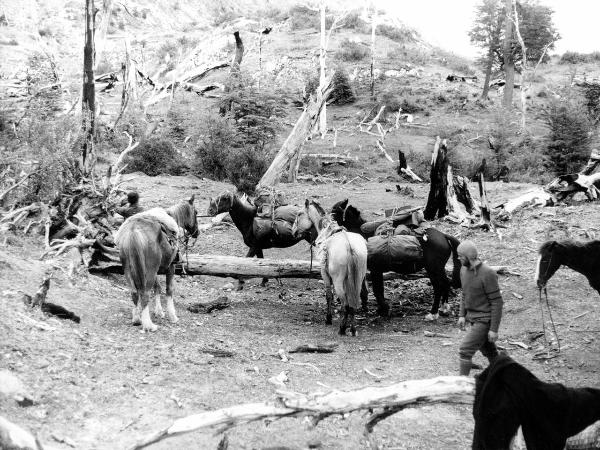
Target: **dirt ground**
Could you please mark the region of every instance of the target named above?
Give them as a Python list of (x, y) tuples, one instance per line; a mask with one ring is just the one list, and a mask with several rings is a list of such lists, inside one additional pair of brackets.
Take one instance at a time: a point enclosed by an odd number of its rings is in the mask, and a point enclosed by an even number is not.
[[(168, 426), (173, 420), (194, 413), (242, 403), (270, 400), (276, 388), (266, 380), (287, 370), (287, 389), (303, 393), (354, 388), (457, 373), (457, 351), (461, 336), (456, 327), (457, 295), (452, 298), (453, 314), (432, 324), (422, 320), (433, 296), (428, 280), (387, 282), (386, 294), (392, 301), (392, 318), (384, 321), (372, 313), (358, 317), (358, 337), (338, 337), (336, 324), (326, 327), (323, 286), (315, 280), (284, 280), (280, 286), (274, 279), (263, 289), (259, 280), (250, 280), (241, 293), (222, 289), (232, 280), (202, 276), (177, 278), (175, 284), (176, 309), (181, 321), (174, 326), (163, 320), (157, 333), (145, 334), (130, 324), (130, 299), (122, 276), (97, 277), (81, 273), (70, 280), (66, 274), (70, 257), (41, 261), (42, 239), (9, 235), (0, 253), (0, 369), (7, 369), (24, 381), (36, 404), (22, 408), (10, 399), (0, 398), (2, 415), (37, 434), (42, 441), (60, 449), (72, 448), (58, 440), (65, 438), (81, 449), (124, 449), (142, 437)], [(585, 204), (528, 210), (513, 218), (499, 236), (444, 223), (432, 224), (462, 239), (472, 239), (479, 244), (483, 258), (493, 265), (505, 265), (522, 276), (499, 276), (505, 303), (499, 343), (511, 356), (546, 381), (598, 387), (600, 360), (598, 341), (599, 297), (582, 275), (563, 268), (552, 278), (548, 289), (551, 308), (563, 350), (559, 357), (545, 361), (533, 359), (544, 339), (529, 342), (531, 332), (541, 331), (542, 325), (533, 275), (538, 245), (548, 238), (590, 238), (599, 232), (600, 205)], [(378, 424), (373, 435), (384, 449), (470, 449), (473, 424), (470, 405), (437, 405), (405, 410)], [(228, 432), (230, 449), (364, 448), (363, 426), (366, 414), (353, 413), (343, 417), (327, 418), (314, 428), (300, 419), (250, 423)], [(301, 203), (308, 194), (317, 198), (326, 208), (346, 197), (368, 217), (374, 217), (390, 206), (426, 204), (427, 185), (412, 185), (414, 196), (396, 194), (395, 184), (407, 184), (393, 176), (369, 182), (281, 185), (290, 202)], [(230, 186), (193, 177), (148, 177), (136, 174), (124, 186), (138, 188), (146, 205), (168, 206), (195, 192), (199, 211), (206, 210), (209, 198)], [(46, 269), (55, 272), (47, 300), (65, 306), (81, 316), (81, 324), (46, 317), (22, 305), (22, 293), (34, 294)], [(202, 233), (192, 251), (203, 254), (243, 255), (247, 251), (236, 228), (222, 226)], [(155, 444), (156, 449), (216, 448), (220, 437), (205, 433), (192, 433)], [(336, 342), (340, 346), (331, 354), (295, 354), (289, 363), (279, 360), (277, 350), (315, 342)], [(531, 188), (530, 184), (490, 183), (488, 189), (493, 205)], [(213, 299), (224, 294), (232, 301), (232, 307), (209, 314), (193, 314), (186, 309), (189, 304)], [(301, 243), (292, 248), (265, 250), (265, 257), (309, 259), (309, 244)], [(214, 357), (202, 351), (208, 347), (231, 351), (234, 357)], [(424, 337), (425, 330), (447, 334), (450, 338)], [(44, 331), (30, 323), (30, 317), (52, 328)], [(532, 345), (528, 350), (510, 343), (516, 341)], [(475, 362), (486, 365), (480, 354)]]

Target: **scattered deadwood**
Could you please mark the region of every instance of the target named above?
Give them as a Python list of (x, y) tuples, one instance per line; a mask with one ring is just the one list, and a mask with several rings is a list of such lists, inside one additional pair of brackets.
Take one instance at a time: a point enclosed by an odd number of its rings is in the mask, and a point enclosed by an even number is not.
[(289, 349), (289, 353), (332, 353), (338, 347), (338, 343), (319, 343), (315, 344), (308, 344), (300, 345), (290, 350)]
[(52, 277), (51, 273), (44, 274), (44, 276), (37, 291), (33, 297), (27, 294), (23, 294), (23, 300), (26, 305), (32, 308), (39, 307), (44, 313), (55, 316), (61, 319), (67, 319), (79, 323), (80, 321), (80, 317), (62, 306), (54, 303), (46, 302), (47, 293), (50, 287), (50, 281)]
[(480, 216), (480, 221), (477, 226), (487, 231), (495, 231), (495, 227), (491, 220), (491, 212), (487, 198), (487, 194), (485, 186), (484, 176), (481, 172), (478, 181), (478, 186), (479, 188), (481, 209)]
[(593, 149), (586, 165), (579, 173), (563, 175), (559, 176), (546, 185), (509, 200), (495, 207), (498, 209), (497, 217), (504, 220), (509, 219), (514, 212), (525, 207), (536, 206), (551, 206), (561, 201), (565, 201), (578, 192), (583, 192), (590, 201), (599, 199), (600, 189), (600, 172), (593, 173), (600, 167), (600, 153), (597, 149)]
[(231, 302), (227, 296), (221, 296), (216, 299), (208, 302), (196, 303), (188, 306), (188, 310), (193, 313), (209, 313), (215, 310), (221, 310), (227, 308), (231, 306)]
[(226, 62), (218, 62), (208, 66), (201, 66), (183, 74), (177, 79), (169, 83), (164, 84), (160, 84), (154, 81), (149, 77), (145, 75), (138, 70), (144, 80), (145, 80), (155, 88), (154, 94), (143, 104), (145, 109), (171, 96), (171, 91), (179, 87), (189, 90), (201, 95), (208, 91), (223, 87), (219, 84), (213, 84), (208, 87), (196, 86), (194, 82), (204, 77), (212, 71), (231, 66)]
[(472, 404), (475, 391), (475, 383), (473, 378), (455, 376), (447, 376), (424, 380), (413, 380), (382, 387), (368, 387), (351, 391), (336, 391), (325, 394), (313, 394), (309, 395), (279, 390), (275, 401), (271, 402), (244, 404), (196, 414), (176, 420), (171, 426), (152, 435), (141, 438), (130, 450), (139, 450), (167, 438), (203, 429), (216, 430), (221, 433), (240, 424), (266, 419), (273, 420), (288, 417), (299, 417), (312, 416), (315, 424), (329, 416), (363, 410), (380, 410), (372, 413), (365, 427), (365, 433), (369, 436), (375, 424), (387, 417), (407, 407), (435, 403), (449, 403)]
[(345, 165), (358, 161), (358, 157), (354, 157), (347, 154), (343, 155), (337, 154), (317, 154), (314, 153), (310, 154), (302, 154), (300, 159), (315, 159), (321, 162), (322, 165), (334, 164), (338, 164)]
[(203, 348), (199, 350), (203, 353), (209, 354), (213, 356), (214, 357), (232, 357), (236, 354), (234, 352), (226, 350), (211, 348)]
[(410, 178), (415, 181), (421, 182), (423, 181), (420, 177), (415, 174), (407, 163), (405, 155), (403, 151), (399, 149), (398, 152), (399, 157), (398, 162), (398, 168), (397, 170), (399, 175), (404, 175)]

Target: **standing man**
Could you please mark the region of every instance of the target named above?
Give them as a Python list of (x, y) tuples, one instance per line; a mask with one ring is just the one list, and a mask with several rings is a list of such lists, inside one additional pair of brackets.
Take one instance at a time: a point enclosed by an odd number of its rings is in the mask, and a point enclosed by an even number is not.
[(461, 342), (459, 351), (460, 363), (460, 375), (468, 376), (472, 366), (472, 357), (479, 350), (491, 363), (498, 353), (495, 343), (498, 337), (498, 329), (501, 321), (503, 302), (496, 272), (479, 259), (477, 249), (473, 242), (468, 240), (461, 243), (457, 249), (458, 257), (462, 265), (460, 276), (461, 280), (463, 295), (460, 305), (458, 324), (460, 328), (464, 330), (466, 321), (470, 324), (469, 330)]

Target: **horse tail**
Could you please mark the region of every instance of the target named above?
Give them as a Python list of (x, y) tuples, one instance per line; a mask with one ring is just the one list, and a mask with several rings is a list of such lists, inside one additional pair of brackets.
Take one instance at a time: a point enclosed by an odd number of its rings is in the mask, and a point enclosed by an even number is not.
[(131, 228), (121, 235), (119, 248), (120, 258), (131, 287), (140, 292), (154, 285), (157, 274), (146, 267), (146, 262), (150, 259), (147, 254), (147, 240), (140, 232)]
[(453, 263), (452, 281), (451, 283), (453, 288), (460, 288), (461, 284), (460, 275), (461, 263), (458, 256), (457, 248), (461, 242), (453, 236), (445, 234), (446, 239), (450, 247), (452, 253)]
[(349, 256), (347, 263), (347, 272), (343, 282), (346, 301), (347, 305), (358, 311), (360, 300), (360, 294), (362, 286), (364, 274), (361, 274), (359, 260), (359, 256), (354, 249), (346, 231), (344, 234)]

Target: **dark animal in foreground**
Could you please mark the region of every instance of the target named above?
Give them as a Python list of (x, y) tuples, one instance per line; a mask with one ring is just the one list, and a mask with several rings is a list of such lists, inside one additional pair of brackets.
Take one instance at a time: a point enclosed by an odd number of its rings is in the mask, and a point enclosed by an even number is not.
[[(524, 367), (505, 355), (500, 355), (476, 378), (476, 393), (473, 408), (475, 423), (472, 448), (479, 450), (512, 448), (511, 441), (521, 425), (527, 449), (561, 450), (565, 448), (596, 448), (597, 440), (595, 435), (584, 445), (565, 446), (567, 438), (575, 435), (600, 419), (600, 389), (588, 388), (569, 388), (557, 383), (547, 383), (540, 380)], [(582, 443), (583, 433), (576, 437)]]
[(539, 250), (539, 257), (536, 268), (536, 282), (539, 289), (545, 288), (548, 281), (554, 274), (560, 266), (564, 265), (584, 275), (588, 280), (591, 286), (600, 293), (600, 240), (596, 240), (587, 242), (581, 242), (569, 240), (557, 241), (552, 240), (544, 243)]
[[(174, 323), (178, 321), (173, 302), (173, 281), (175, 268), (174, 264), (178, 256), (179, 242), (184, 238), (183, 234), (196, 238), (198, 234), (197, 214), (194, 205), (194, 195), (190, 199), (168, 209), (156, 208), (135, 215), (125, 221), (118, 231), (115, 241), (118, 245), (120, 258), (126, 278), (129, 284), (134, 305), (132, 312), (132, 320), (134, 325), (141, 324), (144, 331), (154, 331), (158, 328), (151, 320), (149, 309), (149, 291), (158, 286), (157, 277), (159, 273), (166, 274), (166, 308), (170, 321)], [(155, 316), (164, 317), (159, 292), (155, 304)]]
[(340, 324), (339, 335), (345, 335), (349, 320), (351, 335), (356, 336), (355, 319), (355, 312), (358, 308), (360, 295), (367, 269), (367, 248), (365, 239), (360, 234), (348, 232), (329, 217), (325, 216), (325, 212), (315, 200), (305, 202), (305, 207), (298, 215), (293, 226), (293, 234), (297, 236), (307, 232), (314, 226), (319, 233), (315, 242), (321, 263), (321, 275), (324, 282), (327, 305), (326, 324), (332, 324), (332, 304), (333, 298), (332, 285), (334, 286), (336, 295), (340, 298), (343, 312), (343, 318)]
[[(229, 212), (232, 220), (242, 235), (244, 243), (250, 248), (246, 257), (254, 257), (263, 258), (263, 249), (276, 248), (286, 248), (292, 246), (305, 239), (309, 243), (313, 242), (317, 234), (314, 227), (306, 237), (295, 237), (292, 233), (292, 225), (300, 208), (296, 206), (282, 206), (276, 209), (272, 219), (257, 217), (257, 208), (245, 199), (236, 194), (227, 192), (210, 199), (207, 214), (213, 216), (223, 212)], [(263, 279), (263, 286), (267, 280)]]
[[(415, 273), (424, 268), (432, 284), (434, 291), (434, 301), (426, 320), (433, 320), (439, 317), (440, 302), (443, 308), (447, 307), (447, 303), (451, 287), (460, 288), (460, 270), (461, 264), (458, 258), (457, 249), (459, 242), (456, 238), (433, 228), (428, 228), (422, 236), (418, 238), (423, 254), (421, 260), (407, 262), (401, 261), (396, 261), (392, 258), (375, 258), (369, 253), (368, 271), (370, 271), (373, 291), (377, 301), (379, 315), (389, 315), (389, 306), (384, 296), (383, 273), (389, 271), (405, 274)], [(369, 232), (365, 233), (363, 230), (368, 227), (362, 227), (366, 222), (362, 217), (360, 211), (353, 206), (346, 199), (335, 204), (332, 208), (332, 217), (341, 225), (350, 231), (360, 233), (367, 239), (373, 235)], [(445, 264), (452, 255), (453, 263), (452, 282), (449, 281), (445, 270)]]
[(71, 320), (77, 323), (80, 323), (80, 317), (76, 315), (76, 314), (60, 305), (48, 302), (44, 302), (41, 306), (42, 311), (46, 313), (46, 314), (50, 314), (55, 316), (61, 319), (67, 320)]

